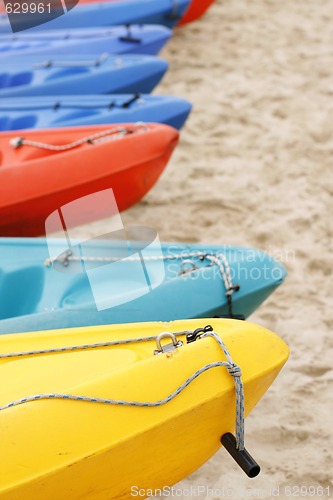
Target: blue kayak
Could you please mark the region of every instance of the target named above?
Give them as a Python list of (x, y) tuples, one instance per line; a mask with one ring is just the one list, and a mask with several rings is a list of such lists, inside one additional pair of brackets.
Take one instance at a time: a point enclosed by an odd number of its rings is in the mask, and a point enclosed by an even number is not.
[(32, 31), (24, 32), (14, 35), (0, 35), (0, 60), (7, 58), (12, 59), (17, 56), (37, 55), (44, 54), (48, 56), (59, 56), (63, 54), (93, 54), (98, 55), (105, 52), (112, 54), (121, 54), (125, 53), (142, 54), (148, 54), (153, 55), (158, 54), (163, 47), (171, 37), (172, 31), (165, 27), (153, 25), (143, 26), (134, 25), (129, 27), (121, 26), (106, 28), (89, 28), (81, 29), (42, 31), (36, 33)]
[(22, 97), (6, 99), (0, 99), (0, 131), (17, 130), (31, 128), (45, 128), (102, 124), (130, 123), (143, 122), (155, 122), (164, 123), (178, 129), (182, 128), (188, 117), (191, 110), (191, 104), (187, 101), (178, 97), (153, 95), (128, 94), (126, 95), (115, 95), (101, 96), (97, 95), (71, 96)]
[(134, 93), (138, 92), (147, 93), (151, 92), (160, 81), (168, 67), (167, 62), (152, 56), (135, 55), (113, 56), (103, 54), (95, 59), (88, 56), (67, 56), (63, 55), (59, 58), (55, 58), (43, 56), (15, 58), (15, 61), (6, 62), (5, 67), (0, 75), (0, 97), (19, 96), (69, 95), (124, 93)]
[(153, 244), (145, 246), (144, 250), (135, 242), (130, 245), (110, 240), (93, 240), (82, 242), (68, 250), (67, 241), (37, 239), (1, 238), (0, 243), (0, 334), (115, 323), (151, 321), (166, 321), (180, 319), (214, 317), (248, 317), (286, 278), (285, 268), (270, 256), (258, 250), (231, 246), (191, 245), (177, 243)]
[[(190, 0), (124, 0), (120, 2), (107, 2), (78, 5), (76, 7), (57, 18), (48, 21), (49, 15), (45, 14), (45, 23), (30, 29), (34, 31), (43, 30), (94, 27), (128, 24), (157, 24), (172, 28), (178, 23), (190, 4)], [(0, 17), (0, 33), (11, 33), (12, 31), (7, 14), (2, 14)], [(26, 16), (23, 14), (15, 14), (15, 31), (26, 28)], [(42, 19), (43, 15), (39, 14), (38, 18)]]

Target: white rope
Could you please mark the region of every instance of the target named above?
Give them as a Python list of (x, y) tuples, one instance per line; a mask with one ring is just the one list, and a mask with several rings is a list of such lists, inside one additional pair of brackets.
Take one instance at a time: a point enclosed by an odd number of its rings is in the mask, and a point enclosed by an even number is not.
[[(202, 260), (206, 259), (212, 263), (218, 266), (227, 294), (231, 295), (235, 290), (233, 286), (230, 267), (227, 259), (224, 254), (220, 253), (213, 255), (200, 251), (195, 252), (191, 252), (179, 254), (143, 257), (145, 261), (157, 261), (178, 260), (182, 260), (190, 258), (198, 258)], [(62, 263), (66, 266), (68, 262), (100, 262), (98, 263), (116, 262), (120, 260), (120, 257), (89, 257), (82, 256), (78, 257), (67, 254), (64, 258), (46, 259), (43, 264), (48, 267), (51, 266), (54, 262), (58, 262)], [(122, 261), (129, 262), (135, 262), (143, 260), (139, 257), (124, 257)], [(196, 267), (194, 270), (198, 270)]]
[[(55, 262), (63, 263), (68, 261), (73, 262), (115, 262), (121, 259), (131, 262), (132, 261), (141, 261), (142, 259), (138, 257), (104, 257), (86, 256), (78, 257), (68, 254), (63, 258), (59, 257), (52, 259), (47, 259), (43, 262), (46, 266), (50, 266)], [(179, 254), (173, 254), (158, 256), (145, 256), (144, 260), (150, 261), (173, 260), (186, 259), (192, 257), (197, 257), (202, 258), (206, 257), (207, 253), (200, 251), (195, 252), (191, 252)]]
[(101, 142), (104, 140), (114, 140), (127, 135), (134, 133), (135, 129), (118, 128), (114, 128), (99, 132), (70, 143), (63, 145), (53, 145), (30, 140), (19, 137), (13, 138), (9, 141), (10, 145), (14, 148), (19, 148), (23, 146), (28, 146), (47, 150), (60, 152), (65, 151), (76, 148), (84, 144), (91, 143), (91, 144)]
[(220, 253), (215, 256), (213, 255), (206, 255), (206, 259), (210, 260), (213, 263), (217, 265), (223, 278), (225, 285), (227, 291), (231, 290), (233, 286), (232, 281), (230, 267), (228, 261), (225, 256), (224, 254)]

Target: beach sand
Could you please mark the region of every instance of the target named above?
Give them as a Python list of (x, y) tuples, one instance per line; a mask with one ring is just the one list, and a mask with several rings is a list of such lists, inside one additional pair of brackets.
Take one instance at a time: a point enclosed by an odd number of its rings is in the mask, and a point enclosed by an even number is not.
[(194, 110), (171, 162), (159, 182), (143, 201), (122, 215), (125, 224), (154, 226), (162, 240), (241, 245), (261, 248), (280, 258), (289, 271), (288, 281), (249, 319), (278, 333), (291, 347), (291, 358), (270, 390), (246, 421), (246, 446), (263, 468), (261, 475), (251, 480), (246, 477), (223, 449), (195, 473), (176, 486), (185, 490), (178, 498), (186, 498), (188, 487), (206, 486), (224, 492), (202, 493), (197, 498), (227, 498), (227, 487), (231, 498), (270, 498), (279, 492), (279, 498), (290, 498), (288, 486), (330, 486), (333, 496), (333, 401), (333, 305), (332, 301), (333, 181), (333, 1), (288, 0), (281, 2), (274, 0), (219, 0), (202, 21), (178, 30), (162, 56), (170, 61), (170, 71), (156, 92), (182, 96), (193, 102)]

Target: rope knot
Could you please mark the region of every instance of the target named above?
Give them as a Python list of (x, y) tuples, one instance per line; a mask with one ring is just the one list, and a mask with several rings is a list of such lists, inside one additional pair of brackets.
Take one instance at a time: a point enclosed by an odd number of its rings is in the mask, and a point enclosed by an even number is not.
[(242, 376), (242, 372), (240, 367), (234, 363), (229, 363), (227, 367), (228, 371), (231, 376), (239, 378)]
[(226, 295), (229, 296), (233, 295), (234, 292), (238, 292), (240, 288), (241, 287), (238, 284), (230, 286), (227, 290)]
[(13, 138), (9, 140), (10, 146), (11, 146), (15, 149), (20, 148), (23, 144), (24, 138), (20, 137), (15, 137), (17, 138)]

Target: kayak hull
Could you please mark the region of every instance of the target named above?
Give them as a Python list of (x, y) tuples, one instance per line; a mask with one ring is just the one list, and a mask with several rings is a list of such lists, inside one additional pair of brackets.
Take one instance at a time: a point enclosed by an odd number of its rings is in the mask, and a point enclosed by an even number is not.
[(188, 9), (183, 17), (180, 22), (179, 25), (184, 25), (195, 21), (202, 17), (215, 1), (216, 0), (192, 0), (189, 9)]
[[(167, 243), (149, 246), (145, 250), (144, 266), (152, 287), (154, 277), (161, 277), (152, 290), (140, 276), (141, 261), (131, 263), (123, 261), (115, 266), (103, 266), (101, 278), (96, 279), (94, 268), (79, 272), (75, 263), (47, 265), (47, 259), (56, 257), (68, 248), (68, 243), (60, 239), (0, 239), (0, 298), (2, 306), (0, 313), (0, 333), (4, 334), (103, 324), (199, 318), (229, 315), (225, 284), (217, 266), (212, 264), (210, 260), (191, 257), (199, 253), (203, 255), (223, 255), (229, 266), (233, 285), (239, 284), (239, 290), (232, 296), (232, 311), (234, 315), (248, 317), (282, 284), (286, 277), (285, 267), (270, 256), (256, 249), (228, 246)], [(80, 250), (80, 255), (101, 258), (122, 254), (128, 243), (117, 246), (115, 242), (99, 239), (91, 239), (82, 246), (71, 240), (71, 246)], [(195, 267), (182, 274), (185, 259), (192, 260)], [(109, 301), (106, 308), (97, 308), (96, 297)], [(139, 234), (144, 234), (144, 228), (138, 227)], [(131, 228), (127, 228), (127, 235), (133, 234)], [(155, 260), (163, 254), (164, 261)], [(135, 281), (133, 276), (139, 276)]]
[[(139, 201), (153, 186), (163, 171), (178, 141), (178, 131), (165, 125), (155, 124), (148, 125), (145, 132), (140, 132), (141, 128), (130, 124), (125, 126), (125, 130), (136, 132), (114, 141), (106, 141), (93, 145), (86, 143), (79, 147), (62, 152), (56, 152), (24, 146), (14, 150), (8, 142), (19, 134), (12, 132), (2, 132), (0, 139), (0, 149), (2, 156), (2, 167), (0, 173), (0, 234), (4, 236), (35, 236), (45, 234), (45, 221), (50, 214), (69, 202), (96, 192), (112, 188), (119, 210), (123, 211)], [(117, 126), (95, 126), (47, 130), (27, 131), (21, 134), (25, 139), (38, 141), (43, 143), (60, 145), (88, 137), (98, 132), (117, 129)], [(98, 219), (101, 215), (97, 206), (87, 214), (87, 222)], [(11, 188), (15, 184), (15, 191)]]
[(21, 97), (0, 102), (0, 132), (5, 131), (27, 129), (53, 128), (57, 127), (125, 123), (150, 122), (166, 124), (178, 129), (183, 127), (190, 113), (192, 105), (187, 101), (175, 96), (119, 94), (112, 94), (107, 96), (94, 95), (74, 96), (57, 96), (31, 97), (27, 98)]
[[(0, 412), (1, 428), (6, 430), (3, 434), (0, 454), (1, 472), (0, 499), (41, 500), (46, 498), (81, 499), (131, 498), (133, 487), (148, 490), (172, 485), (196, 470), (220, 448), (220, 438), (224, 433), (235, 431), (235, 390), (233, 380), (224, 366), (210, 370), (200, 376), (171, 402), (157, 408), (116, 406), (76, 401), (48, 400), (26, 403)], [(180, 347), (172, 353), (154, 356), (154, 341), (120, 347), (73, 353), (55, 353), (42, 356), (30, 356), (12, 360), (1, 360), (0, 371), (0, 403), (5, 404), (24, 396), (47, 393), (67, 393), (139, 401), (156, 401), (170, 394), (195, 372), (207, 364), (226, 359), (215, 339), (207, 338)], [(224, 341), (234, 361), (241, 367), (245, 396), (245, 414), (249, 413), (267, 390), (288, 358), (288, 346), (274, 334), (263, 328), (237, 321), (209, 319), (183, 322), (116, 326), (15, 336), (5, 336), (0, 341), (1, 352), (24, 351), (34, 348), (50, 349), (58, 347), (156, 335), (165, 330), (175, 332), (203, 327), (209, 322)], [(229, 464), (225, 456), (224, 465)]]
[(12, 60), (17, 57), (36, 55), (56, 56), (72, 54), (85, 54), (98, 56), (103, 53), (114, 54), (142, 54), (157, 55), (172, 36), (172, 31), (165, 27), (159, 26), (134, 25), (129, 28), (121, 26), (109, 28), (58, 30), (47, 30), (36, 33), (32, 31), (24, 32), (19, 35), (0, 35), (0, 61)]
[(150, 93), (161, 80), (168, 68), (168, 64), (163, 60), (152, 56), (132, 55), (115, 56), (101, 55), (97, 58), (84, 55), (49, 57), (45, 55), (18, 57), (6, 65), (6, 71), (0, 75), (0, 97), (10, 97), (68, 95), (74, 95), (122, 93)]
[[(30, 29), (31, 31), (36, 32), (42, 30), (64, 29), (121, 25), (132, 24), (149, 24), (162, 25), (169, 28), (173, 28), (186, 11), (190, 3), (190, 0), (178, 0), (175, 2), (172, 0), (141, 0), (138, 2), (135, 0), (126, 0), (119, 2), (109, 2), (79, 5), (57, 18), (50, 20), (48, 15), (45, 16), (45, 22)], [(15, 20), (14, 31), (19, 31), (27, 29), (26, 16), (17, 14)], [(3, 14), (0, 17), (0, 33), (11, 33), (12, 29), (7, 16)]]

